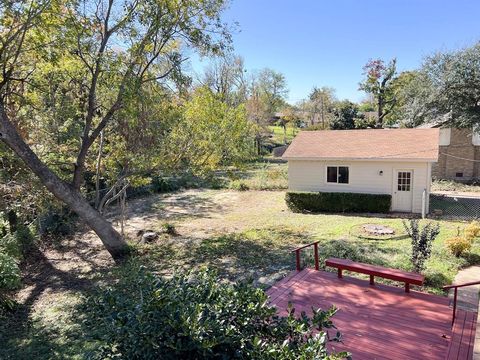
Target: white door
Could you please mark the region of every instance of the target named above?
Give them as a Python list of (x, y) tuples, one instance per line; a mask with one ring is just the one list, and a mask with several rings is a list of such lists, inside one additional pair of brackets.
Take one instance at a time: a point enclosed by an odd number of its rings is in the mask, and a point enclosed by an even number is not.
[(392, 211), (411, 212), (412, 210), (412, 202), (413, 180), (413, 170), (395, 170), (394, 177), (393, 191), (392, 204)]

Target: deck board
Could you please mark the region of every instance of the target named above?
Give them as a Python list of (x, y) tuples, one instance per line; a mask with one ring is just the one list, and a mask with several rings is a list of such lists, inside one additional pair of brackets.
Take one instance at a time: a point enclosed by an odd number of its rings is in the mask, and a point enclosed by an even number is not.
[[(451, 311), (448, 298), (414, 291), (405, 294), (403, 287), (380, 285), (371, 286), (368, 281), (350, 277), (337, 278), (336, 274), (310, 269), (306, 269), (292, 275), (287, 279), (278, 283), (267, 291), (270, 297), (271, 303), (275, 304), (281, 314), (285, 315), (288, 302), (292, 303), (298, 313), (304, 311), (310, 314), (312, 307), (327, 309), (334, 304), (339, 310), (332, 320), (343, 336), (343, 343), (330, 343), (329, 347), (338, 351), (346, 350), (352, 353), (354, 359), (444, 359), (452, 336), (451, 323)], [(458, 345), (457, 354), (469, 357), (471, 336), (458, 338)], [(471, 325), (465, 332), (475, 331)]]
[(473, 358), (473, 349), (475, 337), (476, 323), (477, 313), (463, 310), (457, 310), (456, 318), (453, 330), (452, 339), (445, 359), (450, 360), (468, 360)]

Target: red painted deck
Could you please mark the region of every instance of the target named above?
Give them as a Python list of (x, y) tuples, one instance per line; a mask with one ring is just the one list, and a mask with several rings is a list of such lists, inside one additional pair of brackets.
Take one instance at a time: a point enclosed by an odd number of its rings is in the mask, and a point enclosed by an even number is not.
[(458, 310), (454, 326), (451, 342), (451, 344), (448, 349), (448, 353), (446, 357), (447, 360), (468, 360), (473, 358), (473, 353), (475, 336), (477, 313), (463, 310)]
[(336, 306), (339, 310), (332, 320), (343, 336), (343, 344), (332, 343), (332, 349), (339, 351), (344, 350), (351, 352), (354, 359), (445, 359), (452, 334), (451, 325), (452, 312), (447, 298), (413, 291), (406, 294), (403, 288), (383, 285), (370, 286), (368, 281), (350, 277), (338, 278), (336, 274), (306, 268), (300, 272), (293, 273), (270, 288), (268, 292), (272, 303), (276, 305), (281, 314), (285, 314), (288, 302), (292, 302), (297, 311), (311, 312), (311, 307), (326, 309), (332, 305)]

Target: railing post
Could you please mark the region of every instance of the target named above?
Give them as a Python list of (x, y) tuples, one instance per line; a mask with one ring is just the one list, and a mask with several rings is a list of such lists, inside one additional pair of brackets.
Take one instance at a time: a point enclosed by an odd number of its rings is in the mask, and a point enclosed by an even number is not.
[(452, 328), (455, 322), (457, 302), (458, 288), (463, 287), (476, 285), (480, 285), (480, 281), (473, 281), (475, 282), (471, 282), (460, 284), (454, 284), (442, 287), (445, 291), (446, 290), (454, 289), (453, 307), (452, 324)]
[(300, 249), (298, 249), (294, 252), (296, 252), (296, 269), (297, 271), (301, 271), (300, 256)]
[(314, 256), (315, 266), (315, 270), (319, 271), (319, 265), (318, 248), (318, 243), (314, 243)]
[(452, 322), (452, 326), (454, 325), (456, 314), (457, 297), (457, 292), (458, 288), (456, 286), (454, 289), (454, 296), (453, 311)]

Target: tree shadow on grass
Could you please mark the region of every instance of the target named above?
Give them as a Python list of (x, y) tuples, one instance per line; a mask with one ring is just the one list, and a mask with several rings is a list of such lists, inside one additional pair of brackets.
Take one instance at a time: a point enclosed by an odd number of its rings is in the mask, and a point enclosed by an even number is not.
[[(33, 317), (33, 309), (39, 299), (47, 293), (52, 301), (42, 308), (42, 316), (53, 307), (61, 304), (62, 294), (71, 292), (79, 295), (88, 291), (93, 285), (91, 280), (82, 276), (76, 271), (62, 271), (55, 267), (37, 247), (33, 246), (29, 251), (28, 260), (24, 270), (25, 276), (24, 280), (25, 288), (22, 292), (20, 302), (11, 313), (6, 314), (1, 320), (0, 331), (0, 359), (45, 359), (64, 358), (62, 354), (66, 354), (73, 351), (72, 343), (79, 340), (77, 334), (71, 334), (70, 339), (60, 338), (68, 335), (68, 330), (63, 334), (58, 334), (54, 326), (45, 326)], [(62, 321), (58, 318), (60, 314), (52, 314), (55, 321), (51, 324), (58, 325)]]

